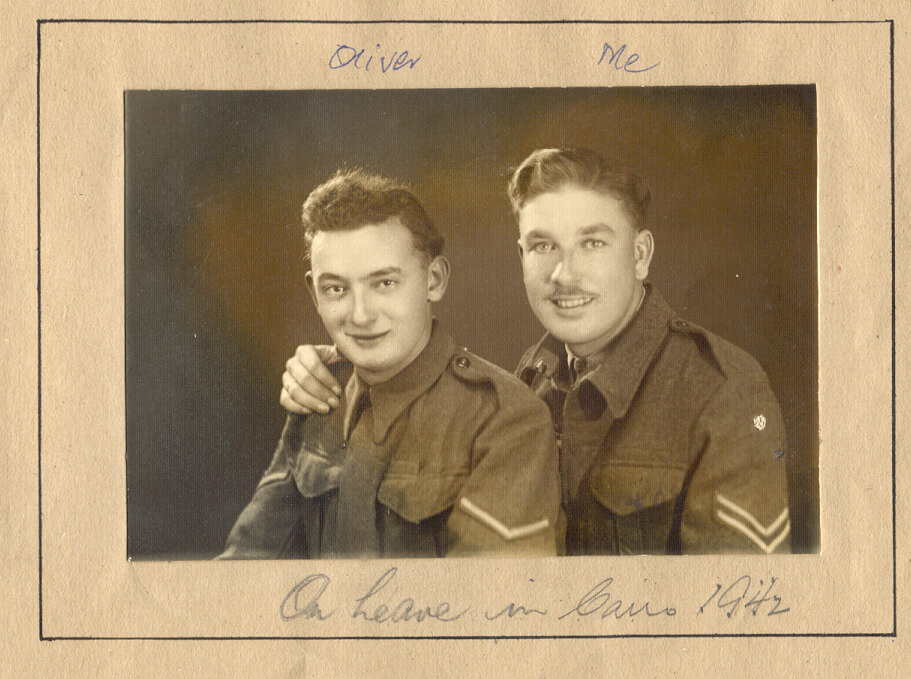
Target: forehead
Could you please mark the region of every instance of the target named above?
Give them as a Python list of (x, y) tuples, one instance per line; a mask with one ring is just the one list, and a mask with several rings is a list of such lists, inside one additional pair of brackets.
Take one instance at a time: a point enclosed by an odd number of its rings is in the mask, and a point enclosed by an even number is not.
[(585, 188), (570, 185), (556, 191), (541, 194), (527, 201), (520, 210), (518, 219), (520, 231), (523, 235), (531, 231), (539, 231), (554, 234), (569, 234), (598, 225), (602, 225), (615, 231), (625, 228), (635, 231), (634, 223), (622, 200), (611, 195)]
[(362, 277), (376, 271), (394, 267), (405, 269), (421, 264), (420, 254), (415, 245), (413, 235), (396, 217), (383, 222), (340, 231), (320, 231), (314, 236), (310, 250), (311, 267), (315, 275), (332, 274), (347, 277)]

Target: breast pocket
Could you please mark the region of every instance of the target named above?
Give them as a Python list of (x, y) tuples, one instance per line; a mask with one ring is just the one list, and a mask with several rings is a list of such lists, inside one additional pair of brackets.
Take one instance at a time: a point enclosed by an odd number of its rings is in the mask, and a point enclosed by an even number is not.
[(449, 549), (447, 521), (467, 474), (460, 472), (422, 473), (387, 474), (380, 486), (377, 499), (381, 510), (379, 519), (383, 531), (386, 555), (393, 557), (444, 557)]
[(686, 470), (672, 467), (610, 461), (596, 466), (590, 471), (590, 488), (593, 501), (589, 503), (586, 523), (587, 543), (600, 545), (602, 552), (623, 554), (666, 553), (673, 550), (674, 536), (679, 530), (675, 509), (684, 483)]
[(379, 488), (377, 501), (409, 522), (417, 523), (450, 509), (454, 504), (459, 492), (467, 477), (467, 473), (461, 470), (449, 472), (438, 471), (434, 472), (397, 473), (391, 467)]

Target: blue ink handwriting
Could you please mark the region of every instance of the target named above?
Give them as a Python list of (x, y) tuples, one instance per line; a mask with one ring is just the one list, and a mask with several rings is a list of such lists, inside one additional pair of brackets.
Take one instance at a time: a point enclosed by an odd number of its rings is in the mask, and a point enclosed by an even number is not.
[[(370, 71), (376, 54), (367, 54), (366, 48), (358, 48), (343, 44), (337, 44), (335, 49), (330, 58), (328, 64), (330, 69), (337, 69), (348, 67)], [(379, 70), (384, 74), (390, 71), (398, 71), (406, 67), (410, 70), (419, 62), (422, 56), (410, 57), (407, 50), (392, 52), (391, 56), (379, 55), (378, 62)], [(376, 44), (376, 50), (380, 49), (380, 44)]]
[(632, 52), (627, 55), (624, 61), (624, 53), (628, 47), (625, 43), (616, 49), (609, 43), (605, 42), (599, 59), (597, 63), (600, 67), (607, 57), (607, 64), (612, 66), (617, 70), (632, 74), (645, 72), (658, 66), (661, 62), (657, 62), (650, 66), (643, 68), (632, 68), (639, 61), (640, 57), (639, 53)]

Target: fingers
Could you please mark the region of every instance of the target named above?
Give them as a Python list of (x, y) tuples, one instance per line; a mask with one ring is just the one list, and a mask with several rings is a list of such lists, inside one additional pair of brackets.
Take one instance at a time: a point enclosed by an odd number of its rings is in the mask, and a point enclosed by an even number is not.
[[(333, 406), (329, 403), (329, 399), (312, 395), (308, 390), (300, 385), (286, 370), (282, 377), (282, 389), (280, 397), (280, 404), (289, 411), (301, 414), (319, 413), (324, 414), (328, 413)], [(338, 403), (337, 399), (333, 396), (336, 406)]]
[(336, 395), (341, 393), (341, 388), (323, 363), (324, 358), (332, 355), (331, 348), (319, 348), (307, 345), (299, 347), (294, 357), (287, 361), (285, 371), (282, 377), (282, 391), (280, 397), (280, 404), (291, 412), (302, 414), (317, 413), (325, 414), (340, 404)]
[(342, 390), (334, 375), (327, 369), (326, 365), (331, 359), (338, 357), (333, 346), (327, 346), (300, 345), (297, 349), (295, 355), (296, 362), (310, 373), (319, 383), (333, 392), (336, 397), (342, 395)]
[(316, 411), (311, 410), (300, 405), (293, 400), (286, 389), (283, 386), (280, 396), (280, 405), (291, 413), (295, 413), (303, 415), (308, 415)]

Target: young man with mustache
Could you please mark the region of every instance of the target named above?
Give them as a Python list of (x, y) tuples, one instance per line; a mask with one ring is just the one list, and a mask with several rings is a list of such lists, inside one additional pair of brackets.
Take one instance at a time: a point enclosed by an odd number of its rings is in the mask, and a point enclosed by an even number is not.
[[(652, 285), (645, 283), (655, 246), (653, 234), (643, 226), (650, 193), (637, 174), (586, 149), (542, 149), (534, 151), (513, 173), (508, 194), (519, 226), (519, 246), (528, 301), (548, 334), (522, 357), (516, 372), (550, 408), (559, 444), (562, 503), (567, 519), (566, 554), (787, 552), (789, 532), (784, 427), (779, 407), (763, 370), (748, 353), (706, 330), (679, 318)], [(320, 349), (303, 346), (286, 366), (280, 403), (295, 413), (332, 406), (332, 377), (319, 363)]]

